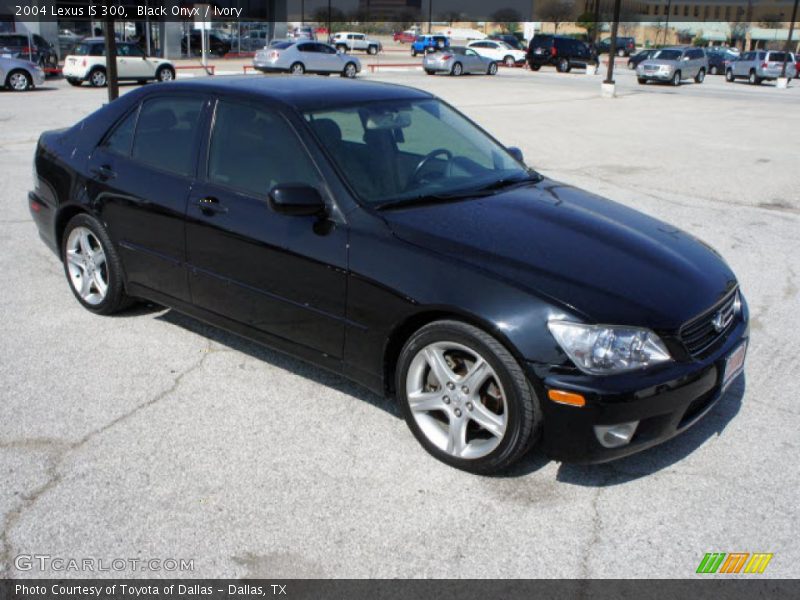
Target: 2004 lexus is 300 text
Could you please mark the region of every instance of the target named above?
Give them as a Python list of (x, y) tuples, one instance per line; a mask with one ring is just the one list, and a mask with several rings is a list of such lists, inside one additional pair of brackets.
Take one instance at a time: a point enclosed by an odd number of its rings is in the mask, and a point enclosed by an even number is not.
[(377, 392), (395, 396), (414, 435), (429, 453), (453, 467), (490, 474), (508, 467), (538, 442), (547, 455), (562, 461), (599, 462), (634, 453), (681, 433), (708, 412), (743, 368), (748, 336), (748, 310), (733, 272), (715, 251), (689, 234), (613, 202), (543, 177), (524, 165), (520, 150), (505, 147), (452, 107), (428, 93), (406, 87), (346, 80), (234, 77), (163, 84), (131, 91), (68, 129), (43, 133), (35, 155), (35, 187), (27, 200), (43, 241), (59, 255), (74, 296), (88, 310), (107, 316), (140, 299), (156, 302), (341, 373)]

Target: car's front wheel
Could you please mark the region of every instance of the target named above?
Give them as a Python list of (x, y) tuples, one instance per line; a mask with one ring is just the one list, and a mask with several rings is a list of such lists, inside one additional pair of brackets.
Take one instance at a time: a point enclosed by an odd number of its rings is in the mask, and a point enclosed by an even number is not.
[(514, 67), (516, 64), (514, 57), (509, 55), (509, 56), (504, 57), (503, 61), (506, 67)]
[(342, 72), (342, 76), (346, 78), (353, 79), (357, 76), (357, 68), (355, 64), (349, 61)]
[(497, 74), (498, 70), (498, 66), (496, 62), (493, 62), (489, 65), (488, 69), (487, 74), (491, 76), (493, 76)]
[(9, 73), (6, 79), (5, 86), (10, 90), (19, 92), (22, 91), (26, 91), (33, 88), (33, 82), (31, 76), (26, 72), (22, 70), (14, 70)]
[(128, 306), (131, 302), (124, 289), (122, 265), (119, 257), (102, 225), (93, 217), (87, 214), (79, 214), (69, 221), (63, 233), (61, 254), (67, 279), (75, 296), (83, 306), (94, 313), (106, 315), (114, 313)]
[(453, 66), (451, 70), (451, 75), (456, 76), (461, 76), (463, 73), (463, 67), (461, 63), (457, 62), (456, 62)]
[(369, 46), (367, 51), (369, 55), (376, 55), (378, 52), (378, 47), (373, 45)]
[(749, 74), (748, 80), (751, 85), (760, 85), (761, 83), (761, 79), (757, 76), (755, 71), (751, 70)]
[(712, 65), (709, 70), (709, 73), (712, 75), (718, 75), (718, 67), (713, 65)]
[(727, 82), (732, 82), (734, 81), (734, 77), (732, 69), (727, 69), (725, 74), (725, 78)]
[(682, 78), (681, 73), (680, 71), (676, 71), (672, 79), (672, 85), (678, 87), (676, 86), (680, 86)]
[(569, 62), (566, 58), (561, 58), (557, 64), (557, 70), (560, 72), (565, 73), (569, 71), (570, 69)]
[(475, 473), (492, 474), (509, 467), (526, 453), (538, 437), (541, 424), (541, 410), (536, 397), (520, 366), (506, 348), (494, 338), (476, 327), (457, 321), (437, 321), (422, 328), (407, 342), (400, 355), (397, 372), (396, 388), (407, 424), (423, 447), (436, 458), (452, 466)]
[(175, 72), (171, 67), (167, 66), (162, 66), (157, 69), (156, 75), (156, 79), (160, 82), (164, 82), (171, 81), (175, 79)]
[(701, 69), (697, 74), (695, 78), (695, 82), (697, 83), (701, 83), (704, 81), (705, 75), (705, 70)]

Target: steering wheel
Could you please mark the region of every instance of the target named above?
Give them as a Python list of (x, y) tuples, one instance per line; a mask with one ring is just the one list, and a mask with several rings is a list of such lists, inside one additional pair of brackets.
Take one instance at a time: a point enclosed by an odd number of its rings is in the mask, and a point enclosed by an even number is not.
[(454, 158), (452, 152), (445, 148), (437, 148), (426, 155), (418, 164), (414, 170), (407, 186), (407, 188), (417, 181), (425, 166), (433, 159), (438, 156), (444, 156), (447, 158), (447, 162), (444, 173), (446, 175), (450, 174), (453, 158)]

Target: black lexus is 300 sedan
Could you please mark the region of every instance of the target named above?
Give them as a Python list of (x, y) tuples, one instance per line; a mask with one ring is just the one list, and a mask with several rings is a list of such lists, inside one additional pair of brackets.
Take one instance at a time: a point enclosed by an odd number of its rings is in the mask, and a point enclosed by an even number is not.
[(562, 461), (598, 462), (634, 453), (680, 433), (706, 414), (742, 370), (748, 337), (748, 310), (732, 270), (713, 249), (681, 230), (606, 199), (548, 179), (525, 166), (519, 150), (508, 149), (452, 107), (428, 93), (406, 87), (345, 80), (234, 77), (171, 83), (134, 90), (67, 129), (42, 134), (35, 155), (35, 188), (27, 198), (43, 241), (59, 255), (74, 296), (86, 309), (105, 316), (120, 311), (139, 298), (155, 302), (331, 369), (398, 401), (410, 429), (428, 452), (455, 467), (488, 474), (509, 467), (537, 442), (548, 455)]

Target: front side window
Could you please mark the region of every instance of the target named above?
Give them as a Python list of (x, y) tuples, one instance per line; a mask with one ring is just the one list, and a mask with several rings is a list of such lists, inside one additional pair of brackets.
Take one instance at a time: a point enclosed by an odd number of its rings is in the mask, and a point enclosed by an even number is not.
[(141, 108), (135, 134), (132, 154), (133, 158), (156, 168), (179, 175), (188, 176), (194, 171), (194, 160), (196, 144), (196, 134), (204, 99), (195, 97), (170, 96), (146, 100)]
[(512, 157), (508, 152), (460, 114), (439, 100), (427, 99), (414, 101), (391, 101), (305, 113), (305, 118), (321, 143), (362, 202), (374, 206), (430, 195), (462, 193), (491, 185), (500, 181), (522, 179), (530, 176), (529, 171)]
[(278, 114), (246, 104), (220, 100), (216, 109), (208, 159), (207, 177), (210, 182), (239, 190), (255, 197), (265, 198), (273, 187), (279, 184), (300, 183), (315, 186), (319, 183), (314, 165), (290, 125)]

